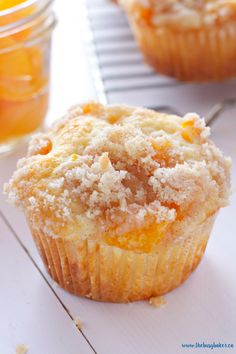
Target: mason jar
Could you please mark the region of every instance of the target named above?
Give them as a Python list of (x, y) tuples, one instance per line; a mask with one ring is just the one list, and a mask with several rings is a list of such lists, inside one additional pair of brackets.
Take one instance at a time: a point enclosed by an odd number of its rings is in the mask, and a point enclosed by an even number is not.
[(50, 51), (52, 31), (55, 26), (55, 18), (52, 8), (52, 0), (6, 0), (4, 3), (14, 6), (7, 8), (0, 7), (0, 154), (11, 150), (24, 138), (41, 127), (48, 109), (49, 93), (50, 59)]

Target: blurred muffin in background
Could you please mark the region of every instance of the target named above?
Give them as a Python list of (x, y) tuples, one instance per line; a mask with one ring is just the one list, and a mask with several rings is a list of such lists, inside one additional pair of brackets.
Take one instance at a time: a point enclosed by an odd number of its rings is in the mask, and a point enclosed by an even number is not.
[(152, 65), (159, 73), (171, 76), (181, 80), (192, 81), (215, 81), (227, 79), (236, 76), (236, 0), (230, 0), (126, 0), (117, 0), (127, 13), (135, 36), (144, 55), (148, 63)]

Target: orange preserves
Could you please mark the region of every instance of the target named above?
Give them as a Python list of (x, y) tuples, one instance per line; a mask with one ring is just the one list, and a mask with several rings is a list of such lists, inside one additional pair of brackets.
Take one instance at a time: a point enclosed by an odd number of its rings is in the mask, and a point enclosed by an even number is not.
[(0, 0), (0, 145), (11, 143), (17, 139), (39, 128), (43, 121), (47, 111), (48, 103), (49, 62), (50, 40), (50, 35), (55, 21), (49, 9), (50, 1), (45, 1)]
[(107, 244), (111, 246), (115, 246), (127, 250), (133, 250), (143, 252), (145, 253), (153, 251), (154, 247), (162, 240), (165, 234), (167, 228), (167, 224), (164, 222), (158, 223), (152, 223), (146, 226), (124, 233), (120, 235), (116, 233), (112, 234), (112, 233), (105, 236), (105, 240)]

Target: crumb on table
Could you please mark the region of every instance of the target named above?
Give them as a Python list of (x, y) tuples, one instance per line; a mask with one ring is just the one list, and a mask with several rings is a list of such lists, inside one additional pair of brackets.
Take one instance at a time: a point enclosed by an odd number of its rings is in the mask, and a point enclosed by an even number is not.
[(166, 304), (166, 302), (163, 296), (158, 296), (156, 297), (151, 297), (149, 300), (149, 304), (154, 307), (158, 308)]
[(74, 321), (74, 322), (76, 326), (79, 330), (82, 328), (82, 324), (80, 319), (78, 319), (80, 318), (76, 316), (73, 321)]
[(24, 344), (21, 344), (17, 346), (16, 349), (16, 354), (26, 354), (28, 351), (28, 346)]

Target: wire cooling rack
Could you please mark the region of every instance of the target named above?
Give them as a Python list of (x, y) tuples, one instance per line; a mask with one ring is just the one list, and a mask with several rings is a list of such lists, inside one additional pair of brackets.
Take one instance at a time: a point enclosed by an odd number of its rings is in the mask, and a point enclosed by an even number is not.
[(93, 72), (93, 76), (99, 100), (103, 103), (124, 103), (137, 105), (141, 105), (161, 111), (179, 114), (183, 114), (190, 111), (196, 111), (205, 117), (208, 124), (212, 123), (219, 115), (223, 111), (236, 103), (235, 92), (236, 94), (236, 80), (232, 80), (222, 83), (206, 83), (202, 84), (184, 83), (162, 75), (155, 73), (150, 66), (146, 64), (138, 47), (134, 39), (127, 19), (121, 8), (109, 0), (85, 0), (87, 19), (86, 39), (88, 50), (88, 54)]

